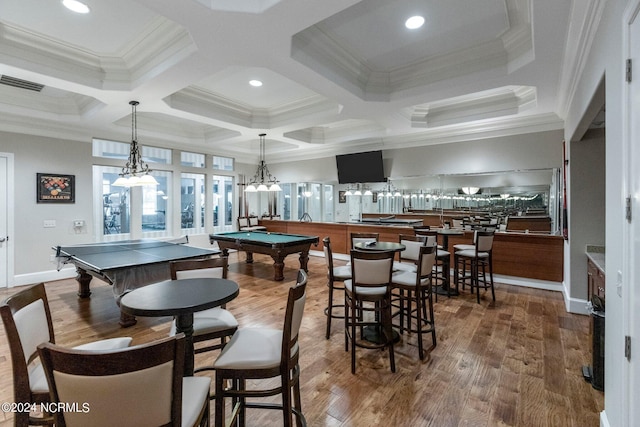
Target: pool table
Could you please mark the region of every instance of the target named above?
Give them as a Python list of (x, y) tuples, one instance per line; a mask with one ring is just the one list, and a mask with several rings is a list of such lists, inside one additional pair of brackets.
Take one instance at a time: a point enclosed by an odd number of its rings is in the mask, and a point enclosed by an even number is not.
[(266, 231), (240, 231), (236, 232), (230, 232), (210, 234), (210, 243), (217, 242), (220, 249), (225, 256), (228, 255), (228, 249), (234, 249), (246, 252), (246, 263), (253, 263), (253, 253), (259, 253), (271, 256), (274, 261), (274, 280), (281, 281), (284, 279), (284, 260), (287, 255), (296, 253), (300, 253), (299, 260), (301, 269), (307, 270), (308, 256), (311, 244), (317, 245), (319, 241), (319, 237), (302, 235), (279, 233), (274, 233)]

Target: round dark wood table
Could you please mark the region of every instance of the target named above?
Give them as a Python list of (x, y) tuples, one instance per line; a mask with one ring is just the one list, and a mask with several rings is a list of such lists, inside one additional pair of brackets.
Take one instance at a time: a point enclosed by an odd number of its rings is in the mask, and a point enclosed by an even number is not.
[(406, 249), (405, 245), (395, 242), (388, 242), (380, 241), (378, 242), (360, 242), (355, 244), (354, 247), (359, 250), (382, 251), (393, 251), (398, 252), (403, 251)]
[(192, 376), (194, 371), (193, 319), (196, 312), (223, 305), (237, 297), (239, 293), (239, 287), (237, 283), (228, 279), (216, 278), (187, 278), (189, 279), (169, 280), (152, 284), (133, 290), (122, 297), (120, 301), (120, 307), (123, 312), (133, 315), (150, 317), (175, 316), (176, 322), (176, 333), (185, 333), (185, 376)]

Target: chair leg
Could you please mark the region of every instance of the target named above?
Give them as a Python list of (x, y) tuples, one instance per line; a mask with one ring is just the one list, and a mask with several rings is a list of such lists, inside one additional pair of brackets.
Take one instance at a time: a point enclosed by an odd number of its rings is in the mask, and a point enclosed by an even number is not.
[(416, 319), (417, 325), (416, 329), (418, 337), (418, 344), (419, 356), (420, 360), (424, 360), (423, 336), (422, 331), (423, 324), (424, 304), (423, 295), (418, 295), (417, 289), (415, 293), (416, 309)]
[(216, 373), (215, 380), (215, 410), (214, 423), (215, 427), (222, 427), (225, 423), (224, 398), (224, 378), (218, 373)]
[(355, 343), (356, 337), (356, 315), (357, 307), (355, 307), (358, 303), (354, 298), (352, 300), (354, 307), (351, 307), (351, 366), (351, 370), (352, 374), (355, 374), (356, 368), (356, 347)]
[(330, 280), (328, 283), (329, 292), (328, 295), (328, 302), (326, 314), (327, 315), (326, 334), (326, 339), (329, 339), (330, 335), (332, 315), (333, 315), (333, 292), (334, 288), (333, 284)]
[(433, 346), (434, 348), (437, 344), (435, 326), (434, 310), (433, 303), (432, 294), (431, 292), (427, 295), (429, 306), (429, 319), (431, 330), (431, 331)]
[(475, 283), (475, 286), (477, 299), (477, 303), (480, 303), (479, 284), (479, 264), (478, 260), (472, 260), (471, 262), (472, 276), (472, 283), (476, 282)]
[(300, 368), (298, 364), (294, 369), (296, 373), (294, 377), (295, 379), (293, 385), (293, 397), (294, 407), (300, 415), (296, 415), (296, 427), (303, 427), (304, 425), (302, 417), (301, 397), (300, 388), (300, 382), (299, 380)]
[(349, 338), (350, 316), (350, 312), (352, 311), (352, 307), (350, 305), (348, 301), (348, 298), (345, 291), (344, 303), (345, 307), (345, 334), (344, 332), (345, 340), (345, 351), (349, 351)]
[(393, 332), (391, 314), (391, 302), (390, 295), (388, 301), (383, 301), (381, 305), (381, 311), (384, 333), (389, 350), (389, 354), (391, 370), (394, 374), (396, 372), (394, 350), (393, 336)]
[(292, 422), (292, 407), (291, 396), (292, 392), (291, 387), (291, 373), (288, 371), (281, 376), (282, 396), (283, 425), (285, 427), (293, 427)]
[(491, 286), (492, 298), (495, 303), (495, 298), (494, 281), (493, 276), (492, 261), (492, 257), (490, 253), (489, 257), (489, 261), (488, 259), (489, 264), (490, 284)]

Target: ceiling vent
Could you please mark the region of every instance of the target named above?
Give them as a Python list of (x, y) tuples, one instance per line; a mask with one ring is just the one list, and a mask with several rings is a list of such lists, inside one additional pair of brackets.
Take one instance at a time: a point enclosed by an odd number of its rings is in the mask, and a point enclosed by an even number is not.
[(44, 85), (5, 75), (0, 75), (0, 84), (2, 84), (18, 88), (39, 92), (44, 88)]

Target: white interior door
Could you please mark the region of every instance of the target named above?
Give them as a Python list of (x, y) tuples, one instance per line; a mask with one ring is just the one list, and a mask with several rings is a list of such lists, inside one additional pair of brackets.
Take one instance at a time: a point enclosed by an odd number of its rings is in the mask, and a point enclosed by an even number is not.
[(12, 168), (13, 157), (9, 154), (0, 153), (0, 287), (4, 288), (8, 287), (13, 276), (12, 267), (12, 260), (13, 258), (11, 250), (13, 246), (10, 240), (10, 220), (12, 201), (11, 199), (13, 182), (10, 182), (10, 171)]
[(631, 349), (630, 358), (625, 377), (629, 383), (620, 386), (624, 394), (624, 409), (628, 409), (628, 426), (636, 426), (640, 420), (640, 409), (637, 404), (640, 394), (640, 373), (636, 370), (640, 362), (640, 293), (639, 283), (637, 278), (640, 273), (640, 179), (638, 172), (640, 168), (640, 17), (640, 2), (636, 1), (628, 29), (629, 57), (632, 61), (633, 67), (633, 77), (628, 86), (628, 96), (626, 100), (628, 133), (626, 147), (630, 154), (627, 176), (628, 190), (631, 206), (632, 220), (626, 223), (629, 238), (626, 240), (624, 249), (628, 256), (626, 260), (625, 277), (621, 290), (624, 303), (625, 323), (622, 327), (625, 334), (631, 336)]

